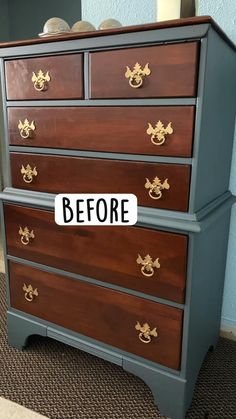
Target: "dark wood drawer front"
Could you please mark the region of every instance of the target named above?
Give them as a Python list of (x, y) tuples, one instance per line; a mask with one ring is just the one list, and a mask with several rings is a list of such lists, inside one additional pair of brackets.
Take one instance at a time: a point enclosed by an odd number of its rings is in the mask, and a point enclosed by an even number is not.
[[(12, 183), (13, 187), (39, 191), (53, 193), (132, 193), (137, 196), (139, 205), (144, 206), (183, 211), (187, 211), (188, 207), (190, 169), (189, 165), (164, 164), (130, 161), (110, 160), (90, 158), (57, 156), (16, 153), (11, 153), (11, 161)], [(20, 172), (27, 169), (28, 164), (34, 172), (31, 183), (27, 183), (22, 179), (25, 175)], [(162, 191), (161, 199), (157, 199), (158, 193), (154, 191), (151, 185), (157, 183), (156, 176), (160, 179)], [(26, 177), (26, 181), (30, 181), (29, 177)]]
[[(109, 107), (45, 108), (9, 108), (8, 113), (10, 140), (10, 144), (17, 145), (57, 148), (62, 148), (116, 152), (187, 157), (191, 156), (194, 118), (194, 107), (188, 106), (164, 107)], [(27, 124), (23, 124), (26, 119), (34, 126), (27, 130)]]
[[(54, 221), (54, 212), (11, 205), (5, 205), (4, 209), (6, 225), (8, 254), (83, 275), (119, 285), (125, 287), (178, 302), (184, 303), (186, 274), (187, 244), (187, 236), (183, 235), (135, 227), (87, 227), (66, 227), (57, 225)], [(147, 270), (141, 271), (143, 265), (136, 262), (139, 254), (143, 258), (149, 254), (153, 258), (153, 262), (159, 257), (160, 268), (154, 268), (153, 276), (146, 276)], [(26, 228), (34, 232), (34, 238), (26, 245), (22, 244), (19, 232), (19, 227)]]
[[(105, 343), (153, 361), (175, 369), (179, 369), (180, 363), (182, 326), (182, 310), (170, 307), (140, 298), (65, 277), (49, 273), (33, 268), (10, 262), (10, 284), (11, 306), (17, 309), (93, 338)], [(146, 344), (139, 339), (139, 331), (134, 328), (138, 321), (142, 325), (147, 321), (152, 331), (155, 327), (158, 335), (150, 338), (150, 343)], [(32, 285), (33, 289), (37, 288), (38, 294), (31, 302), (25, 299), (24, 285)], [(28, 293), (27, 298), (31, 299)]]
[[(197, 66), (198, 58), (198, 42), (189, 42), (187, 43), (172, 44), (112, 51), (96, 52), (90, 54), (91, 77), (91, 98), (137, 98), (160, 97), (190, 97), (196, 95)], [(142, 67), (142, 71), (147, 63), (151, 74), (142, 76), (143, 84), (138, 88), (133, 88), (130, 84), (136, 83), (125, 76), (128, 66), (133, 73), (136, 62)]]
[[(54, 56), (35, 58), (19, 59), (6, 61), (5, 65), (6, 77), (6, 83), (7, 99), (12, 100), (35, 99), (43, 100), (44, 99), (62, 99), (83, 98), (83, 81), (82, 58), (82, 54), (72, 54), (70, 55)], [(42, 70), (43, 76), (47, 78), (40, 84), (38, 81), (35, 88), (32, 80), (33, 72), (37, 77), (40, 70)], [(38, 90), (42, 88), (43, 86), (43, 90)]]

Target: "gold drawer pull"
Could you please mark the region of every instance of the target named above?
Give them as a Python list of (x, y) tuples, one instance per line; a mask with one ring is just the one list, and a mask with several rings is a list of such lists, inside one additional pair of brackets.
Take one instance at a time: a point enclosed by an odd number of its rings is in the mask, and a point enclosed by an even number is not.
[(164, 124), (159, 120), (156, 124), (154, 128), (153, 127), (150, 122), (149, 124), (148, 122), (148, 127), (147, 131), (146, 131), (148, 135), (151, 135), (151, 142), (155, 145), (163, 145), (166, 139), (165, 137), (167, 134), (171, 135), (174, 131), (172, 127), (172, 122), (169, 122), (167, 126), (165, 127), (164, 128)]
[(135, 329), (140, 332), (138, 336), (139, 336), (140, 341), (144, 343), (150, 343), (153, 336), (154, 337), (158, 337), (157, 329), (156, 327), (151, 330), (149, 325), (148, 323), (144, 323), (142, 327), (138, 320), (136, 326), (135, 324)]
[(26, 139), (30, 137), (32, 132), (36, 129), (34, 121), (33, 121), (30, 123), (28, 119), (25, 119), (23, 123), (20, 119), (19, 121), (18, 128), (20, 132), (20, 136), (24, 139)]
[(33, 72), (32, 79), (31, 79), (33, 83), (34, 87), (37, 91), (42, 91), (47, 90), (48, 83), (51, 79), (51, 78), (48, 71), (44, 74), (42, 70), (40, 69), (37, 73)]
[(32, 302), (34, 298), (38, 296), (38, 291), (36, 287), (34, 290), (31, 284), (27, 286), (26, 287), (26, 283), (25, 285), (24, 283), (23, 290), (25, 293), (25, 298), (28, 302)]
[(33, 176), (35, 176), (36, 177), (38, 173), (37, 172), (36, 167), (33, 168), (33, 170), (29, 164), (27, 164), (26, 169), (22, 164), (21, 173), (23, 176), (23, 178), (24, 182), (29, 183), (31, 183), (33, 180)]
[(126, 70), (127, 68), (125, 75), (126, 78), (129, 79), (129, 85), (133, 88), (137, 88), (141, 87), (143, 83), (144, 77), (150, 75), (151, 73), (151, 71), (149, 67), (148, 68), (149, 64), (148, 62), (143, 69), (141, 67), (139, 63), (138, 62), (134, 65), (133, 70), (133, 72), (127, 65)]
[[(170, 185), (167, 178), (165, 180), (162, 184), (161, 180), (157, 177), (156, 176), (153, 180), (152, 184), (147, 177), (146, 179), (145, 188), (148, 189), (149, 189), (149, 196), (153, 199), (157, 200), (161, 198), (162, 196), (162, 192), (164, 189), (168, 190), (170, 189)], [(153, 195), (154, 193), (155, 195), (155, 196)]]
[(149, 277), (153, 276), (154, 274), (154, 268), (155, 268), (159, 269), (160, 267), (159, 258), (157, 258), (154, 262), (149, 254), (142, 258), (139, 253), (136, 261), (137, 263), (143, 265), (141, 268), (141, 271), (144, 276)]
[(28, 245), (30, 242), (30, 240), (35, 238), (34, 232), (33, 230), (29, 231), (28, 227), (25, 227), (23, 230), (21, 226), (19, 230), (19, 234), (21, 237), (21, 243), (24, 245)]

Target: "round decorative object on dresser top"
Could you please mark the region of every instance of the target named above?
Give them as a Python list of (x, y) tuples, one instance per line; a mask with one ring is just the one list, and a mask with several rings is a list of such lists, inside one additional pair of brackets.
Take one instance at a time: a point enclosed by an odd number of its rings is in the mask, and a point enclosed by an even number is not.
[(71, 32), (80, 32), (95, 31), (96, 29), (91, 23), (87, 21), (81, 21), (83, 20), (75, 22), (71, 29)]
[(122, 25), (118, 20), (111, 18), (109, 19), (107, 19), (100, 23), (99, 27), (97, 28), (100, 30), (115, 28), (122, 27)]
[(70, 27), (66, 21), (60, 18), (56, 17), (52, 17), (46, 21), (43, 28), (43, 32), (38, 35), (41, 37), (43, 37), (57, 35), (63, 33), (69, 33), (70, 31)]

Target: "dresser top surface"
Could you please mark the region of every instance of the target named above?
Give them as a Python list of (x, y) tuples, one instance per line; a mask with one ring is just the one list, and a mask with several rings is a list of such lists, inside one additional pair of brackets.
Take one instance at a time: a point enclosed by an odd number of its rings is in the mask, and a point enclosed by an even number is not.
[(4, 42), (0, 43), (0, 48), (5, 48), (22, 46), (38, 44), (64, 41), (81, 39), (120, 34), (123, 34), (135, 32), (140, 32), (154, 30), (169, 29), (188, 26), (206, 24), (210, 24), (226, 41), (232, 48), (236, 50), (236, 46), (227, 36), (216, 22), (209, 16), (199, 16), (195, 17), (185, 18), (180, 19), (149, 23), (147, 24), (127, 26), (119, 28), (115, 28), (103, 30), (99, 30), (80, 33), (63, 34), (55, 36), (40, 38), (21, 40), (16, 41)]

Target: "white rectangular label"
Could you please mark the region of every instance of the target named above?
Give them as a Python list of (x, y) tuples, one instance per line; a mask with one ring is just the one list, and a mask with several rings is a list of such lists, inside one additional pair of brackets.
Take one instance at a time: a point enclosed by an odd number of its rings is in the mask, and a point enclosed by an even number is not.
[(55, 199), (55, 222), (59, 225), (92, 225), (96, 226), (103, 225), (134, 225), (137, 221), (137, 197), (132, 194), (58, 194)]

